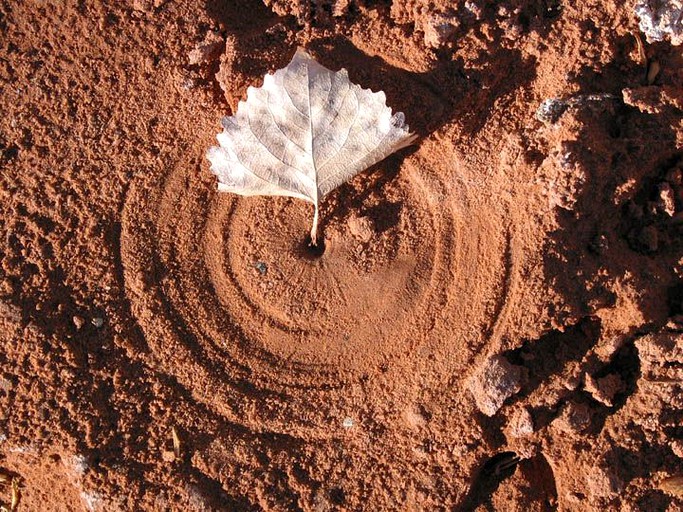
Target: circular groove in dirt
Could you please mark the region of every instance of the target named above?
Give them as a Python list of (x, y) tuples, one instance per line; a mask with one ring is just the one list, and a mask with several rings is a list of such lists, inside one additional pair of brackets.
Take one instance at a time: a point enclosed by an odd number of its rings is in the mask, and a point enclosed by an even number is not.
[[(413, 156), (404, 162), (402, 171), (370, 201), (327, 227), (325, 255), (314, 259), (302, 259), (299, 246), (310, 221), (308, 204), (281, 198), (240, 198), (212, 191), (181, 164), (162, 177), (142, 176), (131, 187), (123, 210), (121, 258), (128, 298), (156, 359), (156, 365), (189, 387), (200, 390), (198, 398), (228, 419), (253, 429), (283, 432), (307, 430), (309, 435), (329, 436), (329, 417), (348, 400), (343, 391), (350, 383), (387, 372), (415, 372), (430, 351), (444, 351), (449, 357), (440, 386), (470, 361), (476, 349), (486, 342), (482, 333), (500, 330), (499, 316), (510, 292), (510, 240), (505, 227), (495, 222), (496, 215), (474, 215), (440, 179), (440, 174), (423, 170), (439, 164)], [(392, 224), (360, 215), (374, 229), (370, 236), (351, 227), (357, 214), (387, 210), (398, 204)], [(386, 401), (401, 395), (402, 378), (387, 378)], [(501, 268), (479, 268), (481, 261), (501, 261)], [(453, 352), (453, 347), (465, 345), (472, 350)]]
[[(312, 261), (302, 259), (297, 248), (299, 233), (306, 231), (308, 208), (297, 201), (285, 200), (278, 206), (269, 198), (252, 201), (242, 201), (217, 195), (216, 204), (209, 213), (206, 259), (213, 287), (223, 306), (251, 340), (259, 340), (260, 345), (280, 367), (285, 360), (292, 371), (297, 367), (308, 374), (313, 366), (341, 371), (349, 375), (372, 368), (409, 350), (409, 323), (420, 325), (421, 312), (433, 286), (434, 258), (439, 241), (431, 210), (397, 236), (398, 246), (384, 249), (370, 272), (358, 268), (357, 245), (347, 228), (331, 234), (325, 256)], [(405, 210), (415, 210), (422, 201), (412, 180), (406, 180), (401, 185)], [(288, 220), (280, 225), (275, 224), (274, 215), (263, 215), (263, 209), (281, 208), (278, 215)], [(264, 275), (254, 271), (252, 261), (268, 261), (268, 272)], [(226, 200), (236, 202), (232, 211), (221, 204)], [(222, 247), (224, 251), (210, 251), (208, 247), (215, 244)], [(418, 232), (424, 237), (419, 245)]]

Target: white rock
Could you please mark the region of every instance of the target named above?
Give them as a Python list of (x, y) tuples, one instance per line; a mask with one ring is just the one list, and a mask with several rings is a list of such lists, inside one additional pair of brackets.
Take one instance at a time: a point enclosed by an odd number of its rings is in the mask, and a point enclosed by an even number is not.
[(683, 41), (683, 0), (639, 0), (634, 9), (636, 14), (640, 20), (640, 29), (645, 35), (648, 42), (662, 41), (669, 38), (672, 45), (680, 45)]

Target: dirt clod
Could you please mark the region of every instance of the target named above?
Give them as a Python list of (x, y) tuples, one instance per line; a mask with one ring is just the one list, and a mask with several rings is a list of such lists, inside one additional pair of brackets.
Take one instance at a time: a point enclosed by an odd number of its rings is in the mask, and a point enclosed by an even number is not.
[(491, 357), (484, 363), (479, 371), (469, 381), (469, 388), (480, 411), (489, 416), (493, 416), (503, 405), (508, 398), (520, 391), (525, 370), (524, 368), (510, 364), (503, 356), (496, 355)]

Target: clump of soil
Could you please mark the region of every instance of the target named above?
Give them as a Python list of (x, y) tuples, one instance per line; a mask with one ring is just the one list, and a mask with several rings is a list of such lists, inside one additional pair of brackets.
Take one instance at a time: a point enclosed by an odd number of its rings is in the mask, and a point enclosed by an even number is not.
[[(320, 1), (148, 1), (125, 3), (6, 2), (0, 6), (0, 227), (0, 503), (18, 510), (676, 510), (682, 507), (683, 257), (683, 117), (683, 61), (672, 28), (658, 18), (662, 41), (643, 36), (635, 6), (616, 1)], [(299, 45), (332, 70), (345, 67), (354, 83), (386, 92), (388, 105), (404, 114), (421, 139), (334, 191), (322, 206), (325, 251), (311, 252), (305, 241), (311, 206), (293, 199), (219, 195), (204, 155), (220, 128), (220, 117), (232, 113), (248, 88), (287, 62)]]

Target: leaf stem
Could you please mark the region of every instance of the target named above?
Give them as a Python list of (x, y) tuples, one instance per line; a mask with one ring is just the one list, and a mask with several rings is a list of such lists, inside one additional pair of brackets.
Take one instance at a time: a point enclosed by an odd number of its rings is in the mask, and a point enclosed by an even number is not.
[(317, 246), (317, 232), (319, 213), (318, 209), (318, 205), (316, 202), (315, 207), (312, 229), (311, 230), (311, 245), (313, 246)]

